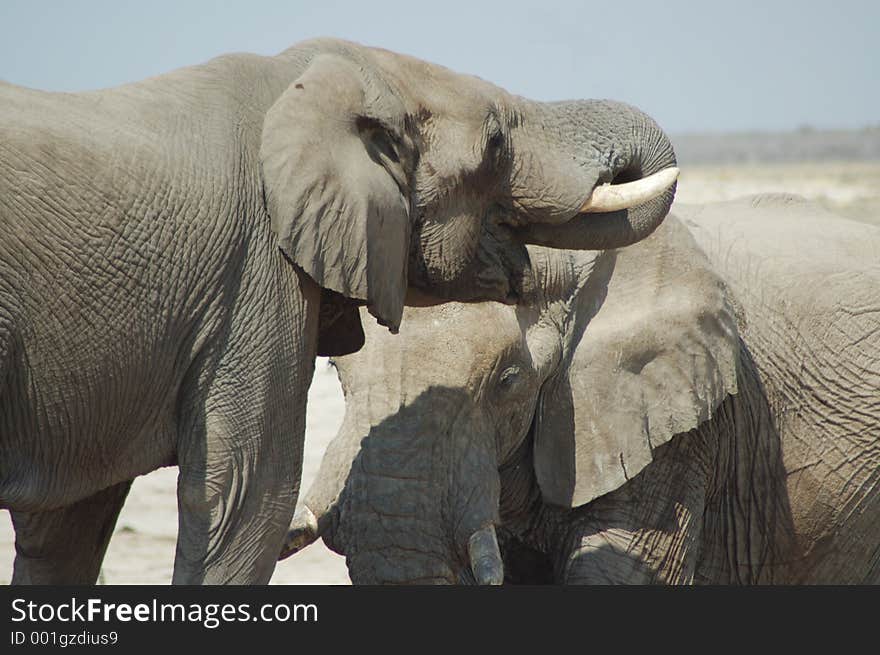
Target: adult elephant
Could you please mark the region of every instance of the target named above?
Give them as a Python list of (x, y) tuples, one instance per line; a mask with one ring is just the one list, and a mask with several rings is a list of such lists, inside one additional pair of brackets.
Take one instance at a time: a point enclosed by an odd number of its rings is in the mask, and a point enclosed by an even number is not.
[(531, 299), (517, 308), (493, 303), (406, 309), (406, 326), (395, 340), (370, 329), (363, 351), (336, 360), (346, 399), (345, 420), (297, 514), (283, 552), (285, 556), (321, 536), (332, 549), (345, 554), (354, 583), (502, 581), (502, 553), (508, 581), (579, 583), (880, 583), (880, 236), (880, 229), (825, 214), (810, 204), (787, 196), (758, 198), (675, 211), (649, 239), (621, 252), (588, 253), (530, 248), (538, 285)]
[(356, 307), (363, 305), (384, 326), (396, 333), (410, 286), (414, 303), (441, 299), (514, 301), (532, 287), (524, 244), (535, 242), (581, 248), (623, 246), (646, 236), (662, 221), (673, 198), (673, 148), (653, 121), (630, 106), (600, 100), (543, 104), (512, 96), (486, 82), (390, 52), (336, 40), (305, 41), (273, 58), (238, 53), (120, 88), (77, 94), (48, 93), (0, 84), (0, 508), (10, 509), (17, 537), (13, 582), (93, 583), (114, 523), (133, 478), (163, 466), (178, 465), (179, 532), (173, 579), (176, 583), (261, 583), (269, 580), (297, 497), (302, 455), (305, 403), (316, 355), (356, 351), (364, 339)]

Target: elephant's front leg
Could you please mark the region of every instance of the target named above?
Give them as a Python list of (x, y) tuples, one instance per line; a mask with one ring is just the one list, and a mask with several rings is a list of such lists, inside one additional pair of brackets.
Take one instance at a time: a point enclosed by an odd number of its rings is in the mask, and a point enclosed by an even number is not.
[[(289, 523), (296, 502), (301, 464), (301, 450), (293, 447), (303, 436), (294, 419), (283, 430), (283, 434), (267, 434), (264, 428), (257, 431), (242, 429), (242, 419), (247, 422), (260, 422), (257, 416), (231, 418), (224, 414), (209, 413), (206, 418), (205, 448), (191, 452), (180, 463), (178, 486), (179, 529), (173, 579), (173, 584), (266, 584), (271, 577), (282, 538)], [(289, 442), (289, 447), (281, 447), (281, 439)]]
[[(301, 469), (305, 406), (304, 397), (276, 398), (268, 390), (254, 391), (244, 379), (230, 385), (226, 392), (212, 396), (204, 415), (203, 425), (193, 431), (186, 449), (180, 454), (178, 488), (179, 529), (173, 579), (173, 584), (266, 584), (272, 575), (284, 535), (291, 520), (297, 497)], [(306, 389), (311, 370), (300, 371)]]
[(190, 393), (189, 414), (179, 436), (178, 455), (179, 474), (178, 485), (179, 530), (173, 577), (173, 584), (266, 584), (271, 576), (296, 504), (301, 473), (307, 392), (313, 374), (317, 332), (317, 295), (313, 306), (305, 300), (290, 312), (256, 305), (258, 316), (272, 320), (243, 320), (233, 330), (218, 364), (204, 369), (195, 379), (210, 379), (206, 390), (198, 382)]

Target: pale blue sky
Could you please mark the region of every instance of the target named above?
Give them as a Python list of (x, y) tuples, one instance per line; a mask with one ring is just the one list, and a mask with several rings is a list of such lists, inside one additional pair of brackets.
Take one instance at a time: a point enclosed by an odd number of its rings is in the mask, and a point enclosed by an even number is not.
[(476, 74), (517, 93), (542, 100), (582, 97), (607, 97), (631, 102), (652, 114), (671, 132), (792, 129), (807, 124), (819, 127), (857, 127), (880, 124), (880, 3), (875, 0), (698, 2), (677, 0), (489, 2), (478, 0), (425, 3), (373, 0), (359, 2), (256, 0), (221, 2), (170, 0), (49, 2), (41, 0), (0, 0), (0, 79), (41, 89), (78, 90), (116, 85), (205, 60), (224, 52), (239, 51), (273, 54), (303, 39), (316, 36), (338, 36), (407, 53), (465, 72)]

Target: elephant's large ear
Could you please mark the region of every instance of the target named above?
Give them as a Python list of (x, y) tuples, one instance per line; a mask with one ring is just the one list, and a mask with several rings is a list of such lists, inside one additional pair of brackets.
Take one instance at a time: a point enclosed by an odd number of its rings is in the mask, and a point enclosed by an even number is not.
[(407, 135), (404, 105), (385, 83), (366, 68), (340, 55), (318, 55), (270, 108), (264, 122), (260, 155), (267, 208), (279, 244), (291, 260), (323, 287), (366, 304), (378, 321), (396, 332), (400, 322), (407, 283), (407, 267), (410, 233), (408, 189), (416, 150)]
[(736, 393), (739, 344), (736, 315), (727, 289), (685, 227), (676, 218), (670, 216), (651, 237), (619, 252), (604, 302), (589, 323), (575, 330), (558, 371), (544, 386), (534, 427), (536, 476), (546, 502), (574, 508), (621, 486), (651, 462), (654, 448), (710, 419), (721, 402), (730, 394)]

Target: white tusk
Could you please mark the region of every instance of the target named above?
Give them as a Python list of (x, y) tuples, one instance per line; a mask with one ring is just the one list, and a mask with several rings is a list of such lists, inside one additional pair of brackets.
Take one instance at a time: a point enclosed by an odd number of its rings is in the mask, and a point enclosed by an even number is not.
[(304, 548), (318, 539), (318, 525), (316, 517), (313, 513), (307, 506), (302, 505), (295, 513), (288, 532), (283, 541), (281, 552), (279, 556), (279, 560), (284, 559)]
[(641, 179), (617, 185), (607, 184), (596, 187), (591, 195), (579, 210), (582, 213), (611, 212), (637, 206), (655, 198), (671, 187), (679, 175), (679, 167), (669, 167)]
[(491, 524), (475, 532), (468, 541), (468, 551), (472, 570), (477, 583), (481, 585), (499, 585), (503, 583), (504, 577), (504, 570), (494, 525)]

